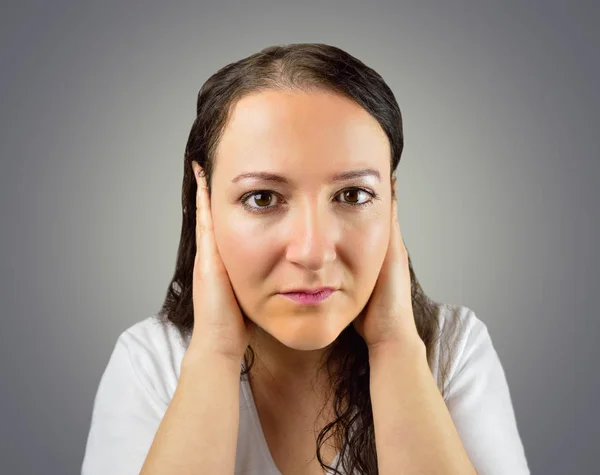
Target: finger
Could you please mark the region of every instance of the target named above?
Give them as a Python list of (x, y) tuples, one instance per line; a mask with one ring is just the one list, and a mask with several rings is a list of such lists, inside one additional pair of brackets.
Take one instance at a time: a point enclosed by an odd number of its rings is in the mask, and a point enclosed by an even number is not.
[(392, 203), (391, 222), (391, 235), (392, 233), (391, 239), (396, 240), (399, 238), (400, 231), (399, 226), (398, 214), (397, 201), (394, 199)]
[(392, 222), (391, 239), (393, 240), (394, 244), (398, 246), (398, 250), (402, 255), (407, 253), (406, 249), (401, 232), (398, 214), (398, 209), (397, 200), (394, 198), (392, 206)]
[(210, 206), (210, 199), (204, 171), (195, 161), (192, 164), (197, 185), (196, 202), (196, 259), (199, 259), (200, 269), (204, 275), (213, 275), (217, 269), (214, 268), (216, 260), (214, 259), (217, 254), (217, 250), (213, 232), (213, 224)]
[(387, 250), (384, 260), (382, 270), (387, 268), (391, 266), (396, 254), (397, 250), (398, 241), (399, 237), (397, 219), (397, 206), (396, 201), (392, 198), (392, 206), (390, 218), (390, 231)]

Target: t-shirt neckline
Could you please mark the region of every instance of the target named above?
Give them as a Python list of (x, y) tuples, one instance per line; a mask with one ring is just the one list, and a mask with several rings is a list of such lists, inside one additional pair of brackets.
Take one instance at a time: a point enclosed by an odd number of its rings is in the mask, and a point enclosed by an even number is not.
[[(241, 383), (243, 392), (249, 407), (250, 414), (256, 433), (257, 431), (259, 445), (269, 467), (270, 471), (272, 471), (274, 475), (283, 475), (277, 467), (268, 446), (266, 439), (260, 420), (250, 384), (246, 374), (242, 379)], [(338, 468), (340, 454), (339, 450), (331, 465), (333, 467)], [(246, 369), (244, 360), (242, 363), (242, 370)], [(328, 471), (327, 474), (330, 474), (334, 472)]]

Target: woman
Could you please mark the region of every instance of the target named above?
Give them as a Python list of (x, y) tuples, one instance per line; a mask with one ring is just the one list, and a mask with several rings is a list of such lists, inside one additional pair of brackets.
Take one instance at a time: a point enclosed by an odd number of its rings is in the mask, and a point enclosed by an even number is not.
[(297, 44), (271, 47), (219, 70), (199, 90), (197, 113), (185, 150), (183, 192), (183, 223), (175, 273), (160, 313), (128, 328), (117, 341), (97, 393), (82, 471), (85, 475), (100, 474), (242, 473), (249, 474), (396, 473), (529, 474), (503, 369), (484, 323), (468, 308), (437, 303), (427, 297), (418, 282), (401, 234), (396, 211), (395, 174), (403, 148), (402, 116), (392, 91), (375, 71), (339, 48), (322, 44)]

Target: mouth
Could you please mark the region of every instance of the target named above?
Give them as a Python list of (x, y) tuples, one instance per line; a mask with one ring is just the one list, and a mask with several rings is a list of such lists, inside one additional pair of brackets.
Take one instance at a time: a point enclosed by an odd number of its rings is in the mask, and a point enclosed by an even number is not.
[(280, 293), (279, 295), (292, 301), (299, 304), (309, 305), (313, 305), (318, 304), (324, 301), (330, 297), (337, 290), (329, 288), (324, 289), (316, 292), (292, 292)]

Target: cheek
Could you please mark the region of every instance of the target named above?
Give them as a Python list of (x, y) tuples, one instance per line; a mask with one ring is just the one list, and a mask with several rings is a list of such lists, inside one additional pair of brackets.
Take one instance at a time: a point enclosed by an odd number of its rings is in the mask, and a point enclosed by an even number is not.
[(369, 226), (354, 234), (352, 238), (346, 241), (351, 247), (348, 248), (347, 253), (349, 261), (352, 262), (352, 272), (356, 281), (356, 289), (357, 293), (369, 297), (374, 287), (383, 263), (388, 248), (390, 233), (390, 226), (380, 221)]
[(227, 271), (233, 288), (239, 297), (244, 298), (245, 294), (250, 294), (256, 286), (260, 286), (261, 278), (261, 270), (268, 261), (267, 257), (269, 250), (268, 241), (262, 236), (256, 232), (256, 226), (249, 226), (247, 220), (234, 219), (233, 215), (227, 216), (219, 213), (219, 218), (213, 218), (215, 239), (220, 256)]

